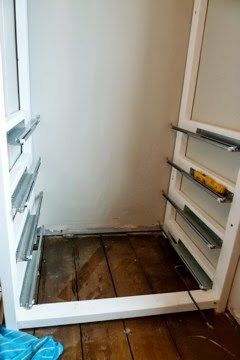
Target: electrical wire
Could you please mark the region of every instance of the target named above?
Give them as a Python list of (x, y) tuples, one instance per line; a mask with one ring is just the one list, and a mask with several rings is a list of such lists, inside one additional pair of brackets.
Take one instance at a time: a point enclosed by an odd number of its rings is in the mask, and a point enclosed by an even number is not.
[(215, 328), (209, 323), (209, 322), (205, 314), (200, 308), (198, 304), (191, 293), (191, 290), (190, 290), (188, 285), (184, 277), (181, 273), (179, 269), (182, 268), (186, 269), (184, 265), (175, 265), (174, 268), (176, 272), (181, 279), (185, 286), (189, 296), (193, 302), (203, 319), (206, 324), (208, 328), (213, 329)]

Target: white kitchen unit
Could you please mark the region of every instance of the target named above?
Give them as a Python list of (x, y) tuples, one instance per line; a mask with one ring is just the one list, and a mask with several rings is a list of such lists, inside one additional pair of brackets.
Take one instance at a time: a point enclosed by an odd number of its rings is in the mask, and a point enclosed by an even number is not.
[[(239, 71), (240, 51), (237, 45), (240, 32), (240, 2), (233, 0), (146, 0), (118, 2), (97, 1), (54, 1), (0, 0), (0, 224), (1, 234), (0, 275), (6, 324), (10, 328), (31, 328), (109, 320), (196, 310), (196, 306), (187, 291), (181, 292), (35, 305), (34, 299), (44, 237), (50, 235), (90, 233), (96, 229), (128, 231), (138, 226), (151, 230), (153, 224), (160, 223), (165, 236), (199, 284), (199, 290), (190, 291), (200, 309), (216, 309), (219, 313), (225, 310), (240, 252), (240, 132)], [(185, 57), (186, 64), (179, 118), (175, 119), (177, 110)], [(196, 171), (206, 176), (211, 185), (196, 178)], [(111, 173), (106, 175), (109, 163), (116, 164)], [(189, 44), (186, 54), (184, 44), (190, 33)], [(83, 145), (84, 139), (90, 134), (91, 138)], [(125, 166), (127, 173), (125, 179), (122, 170)], [(120, 158), (120, 149), (124, 150), (124, 157)], [(144, 156), (137, 156), (142, 150)]]

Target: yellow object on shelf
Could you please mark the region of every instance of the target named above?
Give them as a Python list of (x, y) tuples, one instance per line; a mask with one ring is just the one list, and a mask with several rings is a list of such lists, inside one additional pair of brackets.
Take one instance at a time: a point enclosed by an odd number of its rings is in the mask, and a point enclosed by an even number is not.
[(194, 173), (194, 177), (195, 179), (203, 184), (205, 184), (205, 177), (207, 176), (199, 171), (196, 171), (195, 169)]
[(226, 187), (223, 185), (215, 181), (215, 180), (208, 176), (205, 177), (205, 182), (206, 186), (207, 186), (212, 189), (216, 192), (220, 194), (224, 194), (226, 191)]
[(215, 192), (220, 194), (224, 194), (226, 191), (226, 187), (223, 185), (219, 183), (212, 178), (199, 171), (194, 170), (194, 171), (193, 175), (196, 180), (201, 183)]

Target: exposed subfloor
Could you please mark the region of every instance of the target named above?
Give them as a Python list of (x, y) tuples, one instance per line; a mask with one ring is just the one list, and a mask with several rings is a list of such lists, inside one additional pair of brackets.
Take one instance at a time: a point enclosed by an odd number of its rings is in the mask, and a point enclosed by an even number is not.
[[(42, 266), (38, 294), (38, 303), (43, 303), (122, 296), (126, 296), (186, 290), (186, 285), (191, 289), (196, 289), (196, 283), (188, 272), (184, 268), (167, 241), (159, 235), (102, 236), (69, 238), (56, 237), (45, 239)], [(227, 315), (215, 315), (213, 311), (205, 311), (206, 316), (213, 328), (209, 328), (198, 311), (191, 313), (172, 314), (161, 316), (78, 325), (31, 330), (37, 337), (51, 335), (64, 344), (65, 351), (61, 359), (78, 360), (101, 360), (105, 359), (122, 360), (134, 359), (138, 360), (195, 359), (225, 359), (240, 359), (240, 330)], [(185, 280), (185, 284), (178, 273), (180, 271)]]

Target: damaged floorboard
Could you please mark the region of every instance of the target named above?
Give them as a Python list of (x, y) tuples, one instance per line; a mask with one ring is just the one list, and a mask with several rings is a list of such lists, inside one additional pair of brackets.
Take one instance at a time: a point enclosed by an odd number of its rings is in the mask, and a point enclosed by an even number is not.
[[(138, 295), (186, 290), (186, 283), (189, 289), (196, 289), (197, 285), (165, 239), (155, 234), (143, 235), (116, 236), (112, 235), (103, 236), (99, 235), (70, 238), (54, 237), (45, 239), (38, 293), (38, 303), (46, 303), (77, 300), (81, 300)], [(216, 359), (222, 360), (235, 359), (240, 359), (240, 335), (239, 330), (226, 315), (216, 315), (211, 311), (206, 311), (206, 315), (213, 328), (209, 328), (198, 312), (113, 321), (97, 323), (56, 327), (34, 330), (35, 335), (39, 337), (50, 335), (61, 342), (64, 346), (65, 350), (61, 359), (70, 360), (119, 360), (135, 359), (140, 360), (160, 360), (185, 359), (189, 360)]]

